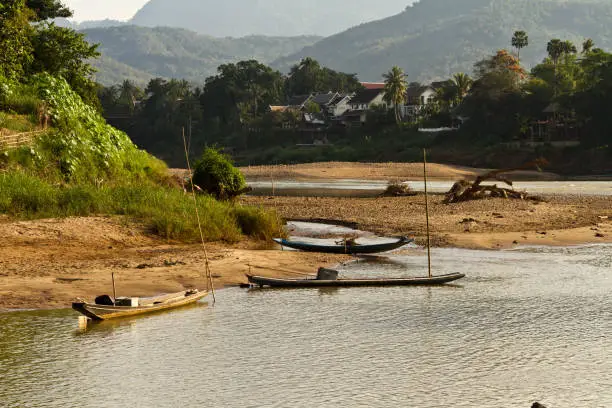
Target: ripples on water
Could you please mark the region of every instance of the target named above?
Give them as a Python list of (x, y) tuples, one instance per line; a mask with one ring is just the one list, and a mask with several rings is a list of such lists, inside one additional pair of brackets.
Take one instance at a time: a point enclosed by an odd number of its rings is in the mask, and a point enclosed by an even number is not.
[[(458, 285), (432, 288), (365, 288), (326, 290), (227, 290), (219, 292), (215, 308), (205, 304), (178, 311), (94, 326), (85, 332), (76, 331), (76, 314), (70, 311), (0, 313), (0, 406), (5, 407), (472, 407), (528, 407), (536, 399), (553, 408), (612, 407), (612, 281), (611, 272), (612, 246), (592, 246), (566, 249), (530, 248), (501, 252), (434, 249), (434, 267), (439, 273), (464, 272), (469, 276)], [(394, 257), (394, 264), (361, 263), (342, 266), (344, 276), (424, 275), (424, 256)]]

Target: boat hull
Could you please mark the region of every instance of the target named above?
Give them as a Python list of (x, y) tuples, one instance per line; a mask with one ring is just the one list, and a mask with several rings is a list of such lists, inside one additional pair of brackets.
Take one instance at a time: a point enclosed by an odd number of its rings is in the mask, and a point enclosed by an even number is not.
[(397, 241), (388, 243), (367, 245), (320, 245), (296, 241), (291, 241), (283, 239), (275, 239), (273, 240), (282, 246), (306, 252), (334, 253), (339, 254), (368, 254), (379, 253), (397, 249), (414, 241), (405, 237), (401, 237)]
[(165, 301), (161, 303), (135, 307), (125, 306), (111, 306), (94, 304), (82, 302), (76, 302), (71, 305), (73, 309), (93, 320), (99, 321), (131, 316), (139, 315), (161, 311), (172, 309), (188, 305), (196, 302), (208, 295), (208, 292), (205, 291), (186, 296), (186, 292), (180, 292), (172, 296), (164, 296)]
[(347, 279), (331, 280), (301, 279), (297, 280), (293, 279), (270, 278), (258, 276), (247, 275), (248, 279), (250, 283), (261, 287), (294, 288), (340, 287), (354, 287), (375, 286), (379, 287), (390, 286), (431, 286), (447, 284), (465, 277), (465, 274), (456, 273), (431, 277), (400, 278), (396, 279)]

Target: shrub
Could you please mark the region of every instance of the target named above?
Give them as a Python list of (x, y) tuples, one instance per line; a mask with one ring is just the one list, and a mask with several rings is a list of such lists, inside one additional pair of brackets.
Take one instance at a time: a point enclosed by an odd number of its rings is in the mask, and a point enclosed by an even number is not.
[(193, 183), (205, 192), (214, 196), (219, 199), (231, 199), (241, 194), (246, 189), (246, 182), (243, 175), (233, 164), (230, 158), (219, 150), (214, 148), (206, 148), (200, 159), (195, 165), (193, 175)]
[(276, 213), (266, 211), (260, 208), (248, 207), (237, 207), (234, 211), (238, 226), (239, 226), (243, 234), (248, 235), (254, 238), (268, 241), (275, 237), (284, 236), (284, 231), (279, 218)]

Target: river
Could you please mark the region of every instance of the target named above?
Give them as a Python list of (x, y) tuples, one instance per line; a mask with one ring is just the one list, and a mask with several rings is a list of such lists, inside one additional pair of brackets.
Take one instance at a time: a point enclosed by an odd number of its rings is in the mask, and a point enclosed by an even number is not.
[[(553, 408), (612, 407), (612, 246), (593, 246), (565, 248), (521, 248), (504, 251), (477, 251), (457, 249), (433, 249), (433, 266), (436, 273), (463, 272), (468, 276), (456, 285), (444, 287), (363, 288), (328, 290), (247, 290), (235, 288), (217, 292), (217, 305), (202, 304), (177, 311), (95, 325), (84, 331), (77, 330), (77, 313), (67, 310), (0, 313), (0, 407), (12, 407), (377, 407), (529, 407), (534, 400)], [(410, 276), (426, 274), (424, 250), (414, 250), (412, 254), (392, 256), (389, 261), (351, 263), (341, 267), (343, 276)]]
[[(380, 195), (388, 185), (388, 181), (362, 180), (348, 180), (298, 181), (290, 180), (264, 181), (253, 181), (248, 183), (253, 189), (252, 194), (257, 195), (302, 195), (307, 195), (310, 191), (313, 195), (328, 196), (349, 196), (353, 195), (370, 196)], [(529, 182), (513, 182), (513, 188), (520, 191), (526, 191), (532, 194), (564, 194), (587, 195), (612, 195), (612, 181), (533, 181)], [(449, 191), (453, 184), (452, 181), (434, 181), (428, 181), (428, 190), (435, 193), (441, 193)], [(414, 181), (405, 182), (415, 191), (423, 191), (423, 182)], [(482, 184), (494, 184), (489, 181)], [(502, 182), (496, 183), (503, 186)]]

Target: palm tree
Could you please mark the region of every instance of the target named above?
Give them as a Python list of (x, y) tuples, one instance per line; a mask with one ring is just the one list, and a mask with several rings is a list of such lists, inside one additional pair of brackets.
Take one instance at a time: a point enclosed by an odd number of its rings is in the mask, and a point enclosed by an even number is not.
[(594, 41), (590, 38), (589, 38), (585, 40), (582, 45), (582, 53), (585, 54), (589, 54), (592, 50), (594, 46)]
[(460, 72), (453, 75), (453, 81), (457, 90), (457, 97), (459, 104), (463, 100), (469, 91), (474, 81), (467, 74)]
[(562, 42), (562, 49), (563, 53), (567, 55), (572, 54), (576, 54), (577, 52), (577, 48), (571, 41), (567, 40)]
[(126, 78), (119, 87), (119, 100), (126, 104), (128, 107), (130, 114), (133, 114), (135, 109), (136, 103), (136, 98), (138, 93), (138, 89), (136, 85), (132, 82)]
[(407, 87), (408, 87), (407, 76), (401, 68), (395, 65), (388, 73), (382, 74), (385, 81), (383, 100), (388, 104), (393, 104), (396, 122), (399, 124), (401, 120), (400, 111), (400, 106), (405, 102)]
[(564, 47), (563, 42), (559, 39), (553, 39), (548, 42), (547, 47), (547, 51), (550, 58), (555, 68), (560, 58), (564, 51)]
[(517, 58), (520, 64), (520, 52), (521, 50), (529, 45), (529, 40), (528, 36), (526, 32), (521, 30), (522, 31), (516, 31), (513, 36), (512, 39), (512, 46), (516, 48), (517, 50)]

